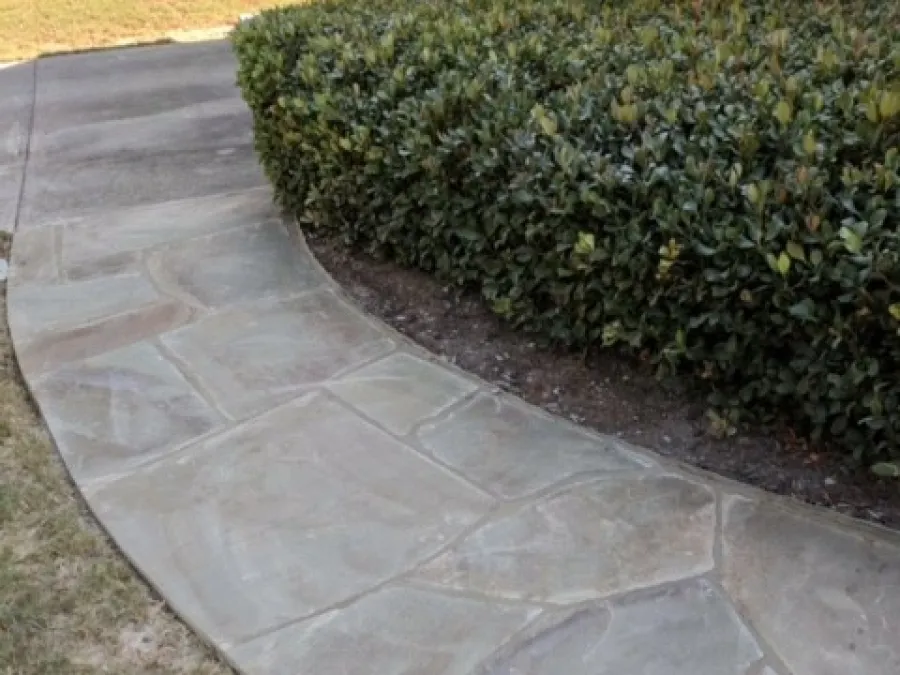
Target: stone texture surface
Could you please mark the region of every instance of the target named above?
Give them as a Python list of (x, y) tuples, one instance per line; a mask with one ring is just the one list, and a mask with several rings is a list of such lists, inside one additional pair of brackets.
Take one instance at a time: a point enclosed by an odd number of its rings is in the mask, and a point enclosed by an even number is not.
[(872, 540), (861, 533), (846, 532), (784, 511), (735, 497), (726, 504), (724, 555), (724, 584), (795, 675), (886, 675), (900, 673), (900, 548)]
[(37, 377), (71, 362), (89, 358), (151, 338), (189, 322), (195, 313), (188, 307), (176, 302), (166, 300), (93, 323), (52, 333), (46, 333), (23, 345), (16, 351), (20, 368), (32, 376)]
[(500, 598), (559, 603), (579, 602), (701, 574), (712, 568), (715, 498), (706, 487), (672, 476), (639, 478), (616, 478), (584, 484), (495, 518), (423, 568), (421, 578), (440, 585)]
[(763, 656), (753, 637), (724, 597), (706, 581), (691, 581), (672, 588), (640, 593), (611, 604), (585, 608), (569, 613), (554, 624), (549, 621), (503, 653), (481, 671), (480, 675), (622, 675), (745, 675), (747, 668)]
[(202, 196), (263, 186), (264, 177), (249, 147), (227, 147), (192, 152), (164, 154), (116, 160), (100, 160), (77, 163), (47, 163), (29, 168), (20, 215), (20, 227), (26, 227), (102, 208), (108, 210)]
[(76, 480), (87, 481), (126, 470), (136, 463), (207, 433), (218, 425), (222, 419), (197, 394), (179, 372), (151, 345), (142, 343), (105, 354), (59, 370), (33, 384), (33, 391), (63, 457)]
[[(44, 131), (47, 106), (42, 99), (31, 150), (34, 163), (38, 166), (48, 160), (78, 162), (100, 158), (125, 158), (148, 153), (196, 151), (208, 148), (235, 147), (249, 147), (252, 142), (249, 113), (242, 101), (230, 97), (217, 100), (193, 102), (179, 102), (170, 109), (143, 116), (109, 121), (86, 121), (78, 125), (51, 132)], [(203, 92), (205, 88), (199, 87), (195, 90)]]
[[(174, 608), (250, 675), (347, 674), (428, 675), (896, 675), (900, 670), (900, 538), (752, 493), (738, 499), (731, 484), (666, 469), (645, 453), (588, 433), (428, 361), (389, 331), (353, 309), (284, 233), (249, 145), (250, 126), (236, 89), (229, 45), (220, 42), (69, 55), (0, 71), (0, 229), (13, 227), (22, 172), (25, 188), (7, 289), (9, 317), (19, 364), (76, 483), (116, 542)], [(31, 158), (24, 162), (36, 73), (38, 91)]]
[(343, 601), (409, 569), (443, 546), (490, 507), (487, 499), (457, 479), (357, 417), (338, 404), (314, 393), (226, 434), (204, 442), (185, 453), (105, 487), (90, 499), (117, 541), (182, 614), (208, 627), (218, 644), (231, 644)]
[(469, 598), (447, 596), (421, 589), (388, 586), (345, 608), (286, 628), (237, 648), (229, 655), (248, 672), (264, 672), (273, 675), (295, 675), (299, 673), (314, 673), (318, 675), (342, 675), (360, 672), (385, 674), (418, 673), (449, 675), (469, 675), (477, 665), (538, 615), (538, 609), (519, 606), (493, 604)]
[(234, 94), (235, 64), (231, 53), (221, 41), (177, 46), (170, 50), (156, 47), (138, 48), (134, 54), (112, 53), (100, 58), (61, 58), (42, 60), (39, 64), (36, 110), (31, 148), (32, 163), (36, 166), (60, 161), (77, 162), (100, 158), (108, 159), (228, 147), (248, 147), (253, 142), (248, 110)]
[(108, 273), (120, 265), (133, 267), (138, 255), (150, 249), (206, 235), (220, 234), (235, 228), (270, 222), (278, 218), (278, 212), (272, 203), (271, 193), (267, 188), (253, 191), (165, 203), (158, 205), (121, 211), (113, 211), (75, 218), (60, 224), (54, 228), (60, 230), (62, 268), (69, 279), (78, 279)]
[(405, 353), (399, 353), (365, 367), (329, 385), (330, 390), (393, 433), (402, 436), (408, 434), (421, 422), (441, 412), (476, 389), (476, 384), (442, 367)]
[[(38, 62), (37, 95), (39, 105), (36, 112), (33, 145), (38, 148), (45, 135), (87, 124), (149, 118), (158, 114), (186, 108), (193, 104), (225, 100), (240, 100), (234, 86), (236, 65), (228, 41), (211, 41), (202, 43), (142, 47), (72, 55), (43, 59)], [(169, 130), (164, 129), (157, 141), (164, 144)], [(168, 152), (173, 148), (162, 146)]]
[(146, 307), (159, 301), (161, 296), (149, 279), (140, 274), (130, 273), (63, 285), (55, 283), (22, 285), (9, 299), (11, 326), (17, 341), (28, 343), (41, 334), (54, 333), (67, 328), (83, 325), (132, 310)]
[(0, 67), (0, 168), (9, 165), (19, 166), (24, 160), (29, 134), (34, 99), (35, 63), (24, 63)]
[(503, 497), (514, 498), (525, 496), (582, 473), (627, 471), (643, 467), (640, 460), (623, 452), (619, 443), (609, 437), (602, 440), (562, 423), (548, 424), (544, 413), (513, 399), (480, 395), (462, 409), (443, 420), (423, 428), (419, 435), (421, 442), (434, 456), (463, 473), (487, 489)]
[[(320, 281), (307, 257), (294, 245), (281, 223), (275, 221), (172, 244), (152, 255), (147, 264), (157, 284), (171, 295), (205, 308), (217, 309), (230, 305), (290, 296), (315, 287)], [(261, 259), (267, 262), (263, 265), (258, 264)]]
[(203, 320), (163, 336), (163, 344), (182, 362), (189, 366), (224, 411), (236, 418), (242, 418), (265, 410), (296, 396), (310, 386), (388, 352), (394, 346), (381, 332), (349, 310), (331, 292), (314, 292), (297, 298), (214, 314)]

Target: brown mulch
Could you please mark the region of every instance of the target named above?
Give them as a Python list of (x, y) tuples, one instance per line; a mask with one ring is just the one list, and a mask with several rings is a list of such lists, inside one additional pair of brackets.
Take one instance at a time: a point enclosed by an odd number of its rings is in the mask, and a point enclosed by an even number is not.
[(579, 353), (543, 346), (530, 336), (511, 330), (475, 295), (460, 292), (419, 271), (405, 269), (358, 252), (349, 252), (333, 242), (310, 237), (308, 242), (317, 258), (347, 293), (364, 308), (416, 342), (478, 376), (556, 414), (697, 467), (771, 491), (867, 520), (900, 529), (900, 481), (879, 479), (867, 471), (848, 468), (839, 457), (812, 448), (788, 433), (739, 432), (727, 438), (717, 438), (702, 399), (678, 381), (660, 381), (645, 367), (611, 351), (600, 349)]

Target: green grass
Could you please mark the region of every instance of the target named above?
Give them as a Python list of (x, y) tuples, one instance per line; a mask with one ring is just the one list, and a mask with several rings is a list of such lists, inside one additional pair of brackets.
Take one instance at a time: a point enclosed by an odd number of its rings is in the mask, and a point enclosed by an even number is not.
[(152, 42), (175, 32), (207, 29), (235, 23), (240, 14), (289, 3), (284, 0), (0, 0), (0, 62), (27, 59), (48, 53), (106, 47), (129, 42)]

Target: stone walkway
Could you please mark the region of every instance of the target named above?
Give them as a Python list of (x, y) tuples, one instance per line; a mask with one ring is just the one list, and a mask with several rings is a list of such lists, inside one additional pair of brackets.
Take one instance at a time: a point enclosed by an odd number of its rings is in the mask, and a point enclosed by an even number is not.
[(252, 155), (249, 117), (232, 83), (234, 66), (226, 43), (121, 50), (55, 58), (0, 71), (0, 226), (15, 230), (8, 313), (22, 370), (78, 487), (122, 550), (183, 618), (248, 675), (897, 675), (900, 671), (900, 537), (672, 466), (648, 453), (555, 419), (434, 360), (354, 308), (285, 230)]

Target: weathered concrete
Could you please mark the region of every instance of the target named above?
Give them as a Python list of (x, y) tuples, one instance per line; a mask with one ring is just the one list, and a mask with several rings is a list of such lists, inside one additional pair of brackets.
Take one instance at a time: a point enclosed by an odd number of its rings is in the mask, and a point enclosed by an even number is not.
[[(302, 247), (291, 243), (249, 149), (247, 116), (232, 85), (233, 66), (227, 45), (219, 43), (70, 56), (40, 62), (33, 155), (25, 166), (23, 127), (5, 122), (0, 195), (17, 195), (23, 165), (26, 173), (24, 204), (0, 208), (0, 226), (20, 215), (9, 284), (9, 317), (20, 365), (66, 464), (94, 512), (127, 556), (186, 620), (248, 675), (351, 674), (424, 675), (898, 675), (900, 663), (900, 537), (669, 465), (648, 452), (555, 419), (431, 358), (349, 304)], [(30, 80), (0, 75), (0, 90), (16, 80), (17, 112), (30, 107)]]

